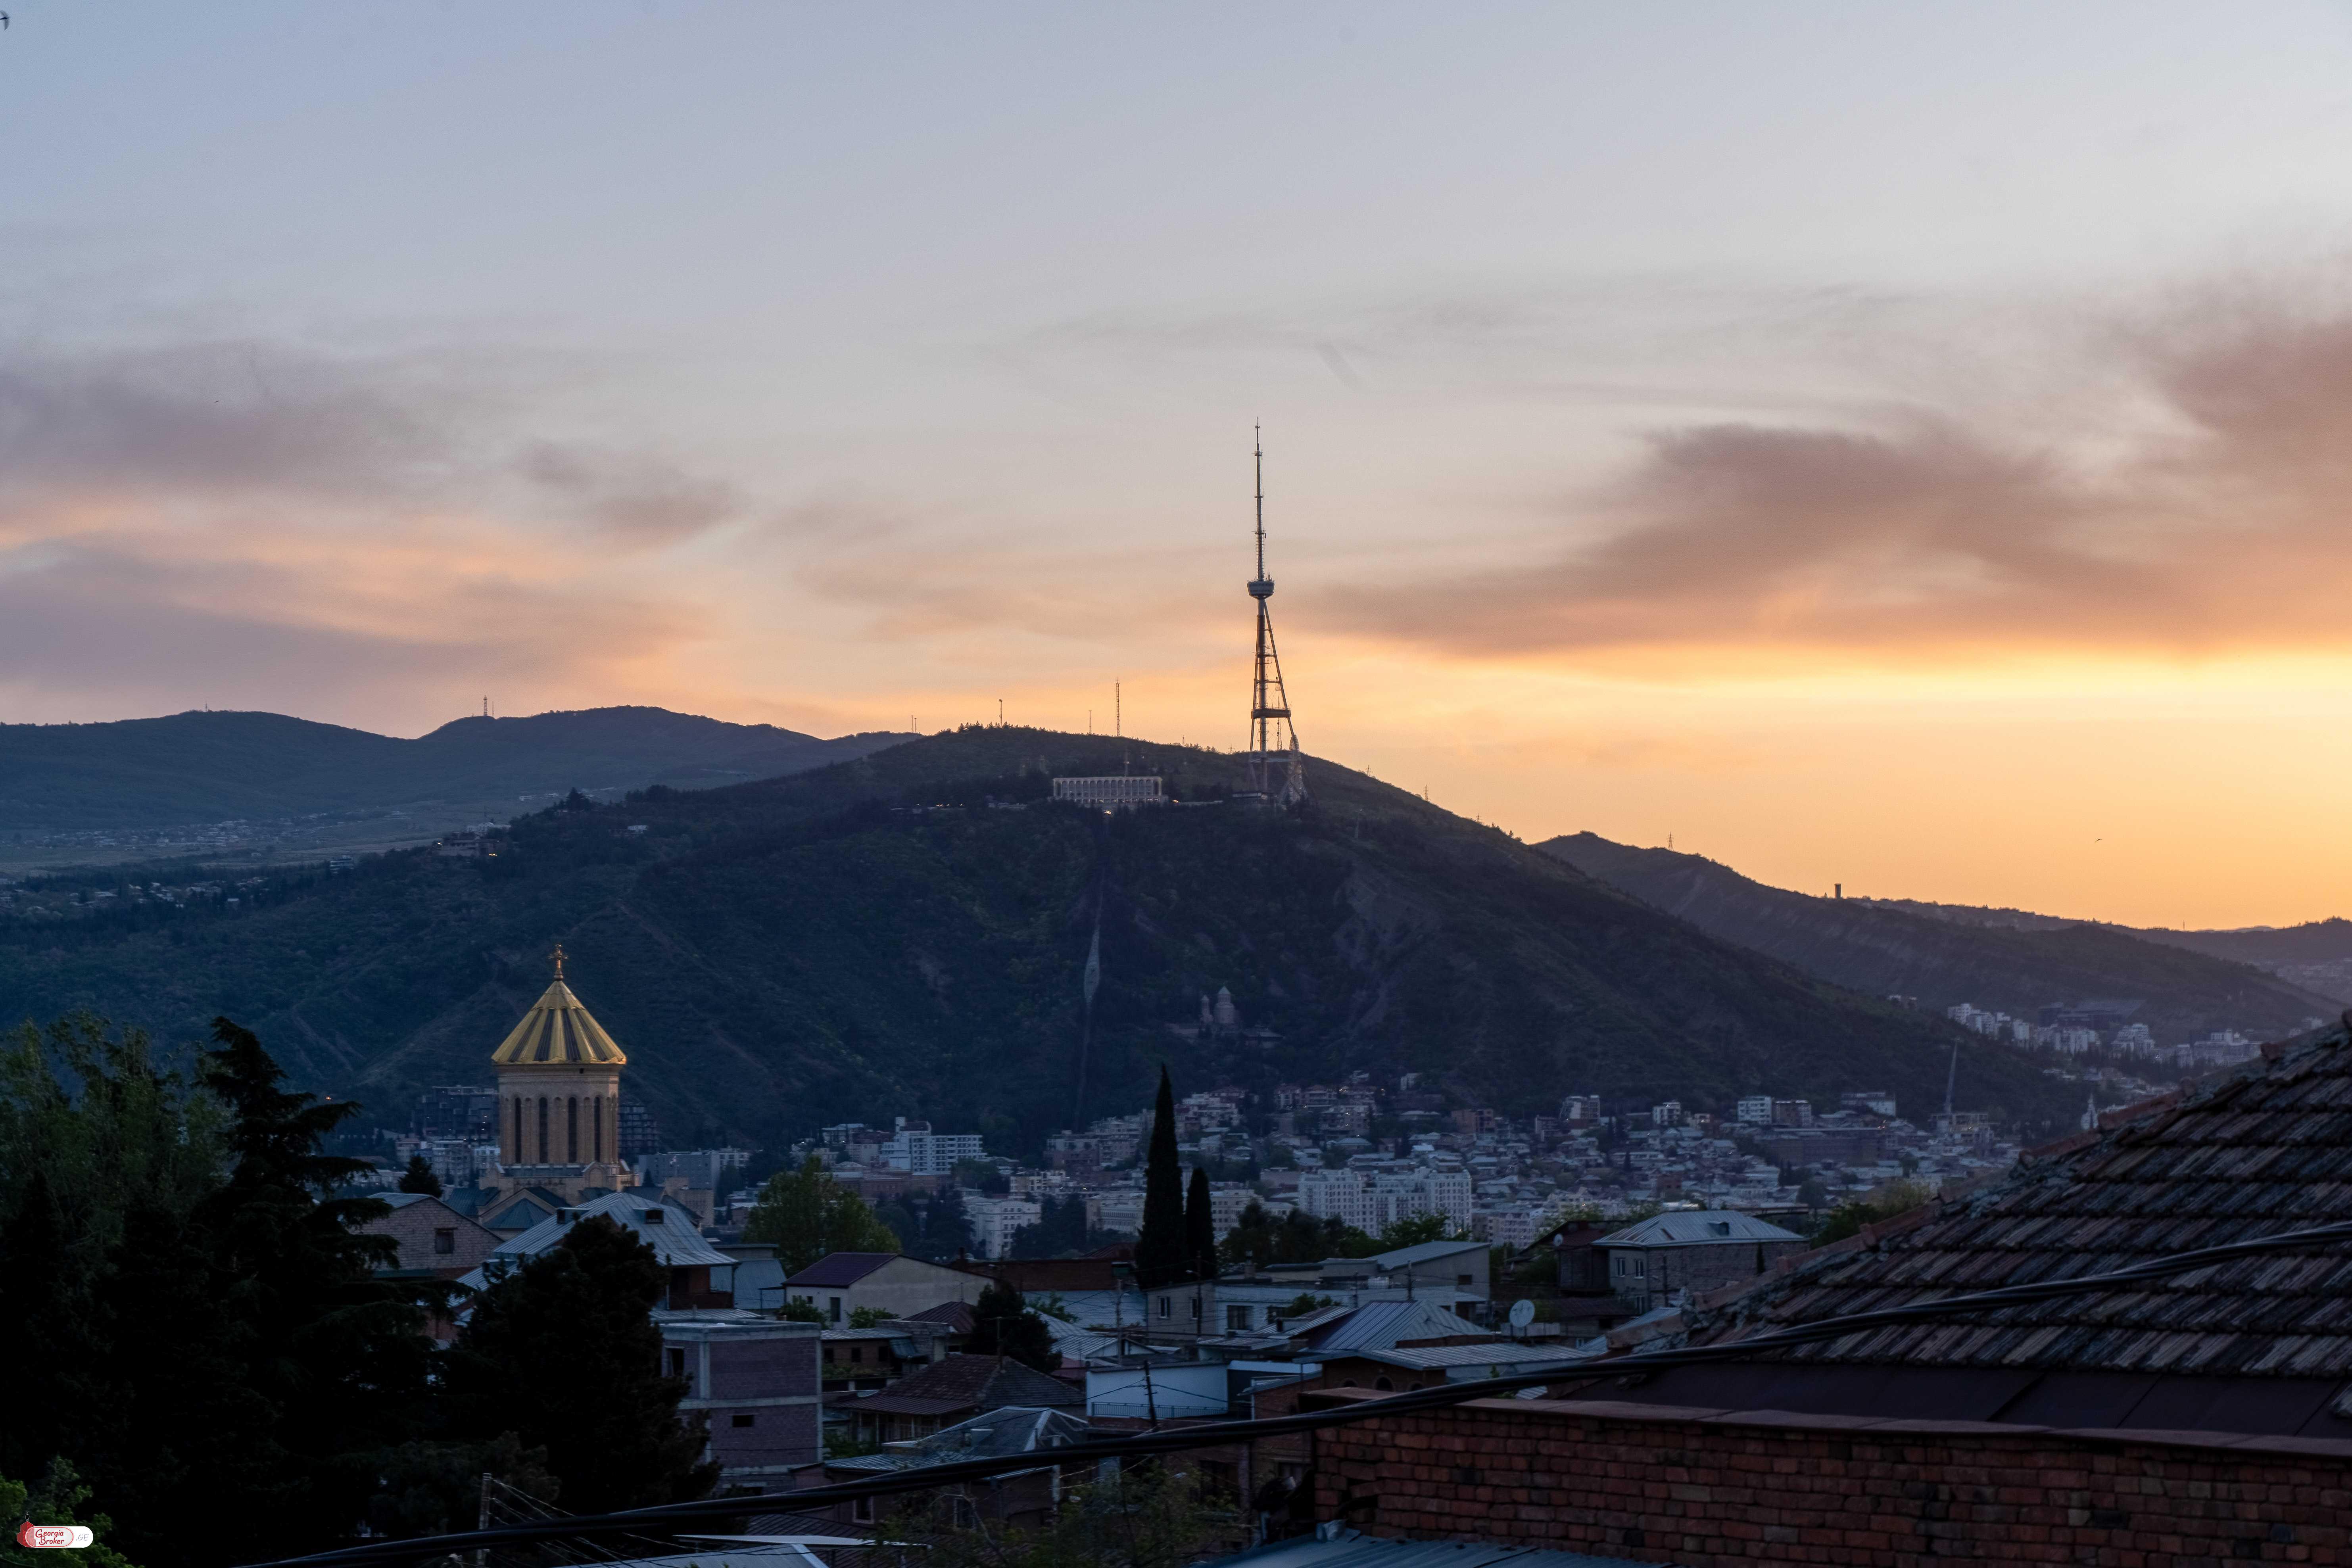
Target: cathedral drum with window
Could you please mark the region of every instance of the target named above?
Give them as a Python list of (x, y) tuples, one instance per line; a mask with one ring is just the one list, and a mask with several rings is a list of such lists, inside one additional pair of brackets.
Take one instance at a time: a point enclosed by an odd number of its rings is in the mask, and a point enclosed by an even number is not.
[(501, 1176), (506, 1184), (544, 1188), (571, 1201), (634, 1185), (632, 1175), (618, 1155), (619, 1086), (626, 1055), (568, 987), (563, 979), (562, 949), (556, 949), (554, 981), (492, 1055), (498, 1076)]

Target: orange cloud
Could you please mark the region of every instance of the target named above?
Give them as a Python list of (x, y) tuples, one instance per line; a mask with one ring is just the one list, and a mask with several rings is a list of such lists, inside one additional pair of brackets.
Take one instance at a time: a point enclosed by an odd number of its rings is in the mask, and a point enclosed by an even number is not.
[[(2003, 410), (1891, 411), (1857, 428), (1797, 428), (1722, 424), (1655, 435), (1644, 462), (1612, 488), (1562, 511), (1559, 544), (1527, 564), (1405, 586), (1367, 584), (1332, 595), (1319, 608), (1327, 620), (1359, 635), (1432, 646), (1468, 658), (1545, 656), (1622, 667), (1705, 653), (1830, 662), (1898, 658), (1965, 662), (2062, 650), (2174, 658), (2352, 641), (2352, 623), (2340, 615), (2352, 565), (2352, 320), (2270, 316), (2168, 322), (2116, 337), (2125, 392), (2079, 429), (2046, 428), (2030, 441), (2002, 432)], [(2114, 454), (2116, 409), (2129, 409), (2139, 432)]]

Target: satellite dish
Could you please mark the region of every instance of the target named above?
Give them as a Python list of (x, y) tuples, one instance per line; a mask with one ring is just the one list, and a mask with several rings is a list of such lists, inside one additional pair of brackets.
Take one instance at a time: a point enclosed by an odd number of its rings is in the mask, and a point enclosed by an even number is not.
[(1535, 1317), (1535, 1304), (1531, 1300), (1522, 1299), (1514, 1303), (1508, 1314), (1509, 1325), (1515, 1329), (1523, 1329), (1531, 1324)]

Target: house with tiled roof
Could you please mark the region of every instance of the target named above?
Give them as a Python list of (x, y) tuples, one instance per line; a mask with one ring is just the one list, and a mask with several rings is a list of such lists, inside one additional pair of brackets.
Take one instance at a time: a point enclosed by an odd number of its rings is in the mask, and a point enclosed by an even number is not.
[(1008, 1357), (956, 1353), (909, 1374), (881, 1393), (846, 1402), (857, 1441), (887, 1443), (917, 1440), (989, 1411), (1012, 1405), (1084, 1410), (1085, 1397), (1082, 1390)]
[(783, 1279), (783, 1298), (815, 1306), (828, 1323), (845, 1324), (852, 1313), (872, 1308), (889, 1319), (907, 1319), (950, 1301), (974, 1303), (990, 1284), (988, 1278), (895, 1253), (875, 1252), (833, 1252)]
[[(2011, 1172), (1819, 1249), (1780, 1260), (1761, 1279), (1699, 1296), (1647, 1324), (1645, 1350), (1687, 1346), (1724, 1357), (1647, 1365), (1622, 1353), (1567, 1368), (1540, 1394), (1362, 1422), (1318, 1433), (1318, 1512), (1381, 1534), (1459, 1533), (1497, 1542), (1660, 1552), (1678, 1563), (1895, 1563), (1933, 1560), (2179, 1563), (2242, 1560), (2352, 1561), (2352, 1243), (2292, 1244), (2113, 1285), (2095, 1280), (2124, 1268), (2352, 1220), (2352, 1028), (2341, 1024), (2277, 1046), (2228, 1079), (2099, 1118), (2097, 1126), (2028, 1156)], [(1924, 1315), (1795, 1344), (1740, 1349), (1765, 1334), (1897, 1308)], [(2060, 1287), (2024, 1302), (1931, 1312), (1937, 1303), (2007, 1287)], [(1445, 1450), (1448, 1468), (1395, 1464), (1400, 1447)], [(1305, 1395), (1308, 1406), (1371, 1397), (1360, 1388)]]

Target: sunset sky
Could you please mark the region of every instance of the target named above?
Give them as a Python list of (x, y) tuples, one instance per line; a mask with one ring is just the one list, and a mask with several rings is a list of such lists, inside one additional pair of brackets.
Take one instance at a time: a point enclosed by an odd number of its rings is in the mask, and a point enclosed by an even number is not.
[(1702, 852), (1773, 883), (2167, 924), (2290, 923), (2352, 906), (2352, 6), (2256, 4), (1098, 6), (439, 2), (192, 5), (14, 0), (0, 58), (0, 721), (52, 722), (246, 707), (415, 735), (492, 699), (504, 714), (635, 701), (827, 733), (987, 720), (1107, 730), (1117, 680), (1131, 732), (1238, 746), (1247, 699), (1251, 425), (1264, 424), (1275, 611), (1305, 745), (1533, 838), (1580, 830)]

